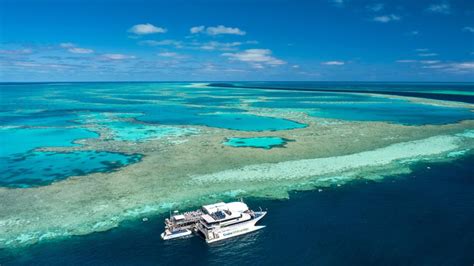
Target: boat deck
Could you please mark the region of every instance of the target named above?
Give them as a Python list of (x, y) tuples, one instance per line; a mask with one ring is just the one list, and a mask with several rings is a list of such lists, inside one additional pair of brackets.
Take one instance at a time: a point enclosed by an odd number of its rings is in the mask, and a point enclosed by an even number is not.
[(200, 210), (196, 210), (196, 211), (185, 212), (181, 214), (173, 216), (169, 220), (168, 217), (165, 221), (166, 226), (171, 229), (186, 228), (193, 228), (198, 221), (199, 223), (199, 221), (203, 214)]

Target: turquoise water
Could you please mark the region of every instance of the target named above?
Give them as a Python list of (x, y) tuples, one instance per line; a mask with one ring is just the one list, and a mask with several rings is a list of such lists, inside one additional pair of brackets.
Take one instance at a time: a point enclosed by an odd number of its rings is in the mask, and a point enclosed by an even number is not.
[[(304, 109), (310, 115), (317, 117), (337, 119), (353, 121), (385, 121), (395, 123), (411, 125), (440, 124), (455, 123), (463, 120), (474, 119), (474, 113), (465, 108), (456, 108), (413, 103), (403, 100), (363, 96), (343, 96), (337, 97), (331, 96), (330, 98), (326, 97), (322, 97), (316, 100), (311, 97), (290, 100), (282, 98), (253, 103), (252, 105), (256, 107), (275, 108), (299, 108)], [(364, 100), (364, 104), (359, 102)]]
[[(263, 265), (317, 264), (323, 265), (470, 265), (474, 260), (473, 212), (472, 173), (473, 157), (451, 163), (439, 164), (421, 165), (411, 174), (376, 182), (355, 182), (339, 187), (324, 188), (324, 192), (292, 193), (290, 201), (266, 201), (259, 199), (248, 199), (249, 206), (269, 208), (269, 214), (262, 222), (268, 227), (258, 232), (210, 246), (198, 238), (166, 242), (159, 239), (165, 216), (150, 217), (150, 222), (132, 221), (115, 230), (31, 246), (12, 255), (5, 250), (0, 250), (0, 265), (85, 265), (151, 264), (158, 265), (220, 265), (253, 263)], [(27, 188), (47, 185), (57, 181), (90, 173), (112, 171), (140, 160), (142, 156), (99, 151), (51, 152), (31, 151), (36, 148), (56, 146), (74, 147), (73, 140), (98, 137), (84, 127), (83, 114), (90, 114), (91, 122), (108, 128), (115, 139), (133, 142), (196, 133), (184, 131), (197, 125), (245, 131), (274, 131), (301, 128), (307, 126), (290, 120), (250, 114), (238, 103), (247, 102), (254, 107), (296, 109), (303, 110), (314, 117), (333, 118), (350, 121), (382, 121), (412, 125), (453, 123), (465, 119), (473, 119), (473, 115), (468, 108), (449, 108), (341, 92), (303, 92), (295, 90), (276, 90), (246, 88), (190, 87), (188, 83), (44, 83), (40, 84), (0, 84), (0, 186), (15, 188)], [(266, 87), (352, 90), (370, 92), (376, 90), (389, 93), (448, 91), (457, 94), (458, 98), (469, 103), (474, 84), (450, 84), (310, 83), (257, 83)], [(260, 138), (230, 138), (226, 145), (267, 148), (285, 145), (278, 137)], [(438, 99), (453, 100), (452, 96), (439, 93)], [(28, 128), (32, 126), (40, 126), (49, 128)]]
[(77, 139), (94, 138), (98, 137), (98, 134), (85, 129), (67, 128), (0, 128), (0, 158), (27, 152), (33, 149), (43, 147), (50, 147), (59, 146), (63, 147), (68, 146), (76, 146), (79, 145), (72, 142)]
[(286, 130), (290, 129), (303, 128), (307, 125), (293, 121), (285, 119), (261, 116), (247, 114), (241, 113), (231, 113), (229, 114), (217, 114), (203, 115), (198, 119), (197, 123), (205, 125), (212, 127), (225, 128), (234, 130), (247, 131), (267, 131)]
[[(251, 105), (256, 107), (308, 109), (310, 113), (318, 116), (350, 120), (387, 121), (404, 124), (439, 124), (456, 122), (462, 119), (472, 119), (474, 114), (467, 109), (416, 104), (405, 101), (374, 97), (366, 95), (328, 92), (284, 90), (267, 90), (246, 88), (190, 87), (188, 83), (91, 83), (47, 84), (38, 84), (0, 85), (0, 112), (0, 121), (4, 125), (61, 125), (70, 124), (77, 112), (83, 111), (94, 112), (130, 112), (143, 114), (138, 119), (144, 122), (163, 125), (200, 125), (241, 130), (271, 130), (288, 129), (288, 125), (279, 126), (280, 120), (271, 120), (276, 126), (265, 129), (250, 126), (236, 127), (234, 119), (227, 117), (207, 116), (214, 113), (224, 113), (245, 114), (245, 110), (239, 108), (237, 104), (246, 101), (257, 101)], [(380, 90), (389, 93), (394, 92), (446, 90), (466, 92), (474, 89), (473, 84), (420, 84), (312, 83), (256, 83), (260, 86), (277, 87), (353, 90), (360, 91)], [(259, 97), (269, 98), (264, 101), (259, 101)], [(19, 110), (23, 110), (21, 115), (15, 114)], [(247, 86), (255, 83), (241, 83)], [(439, 94), (441, 98), (450, 96)], [(264, 124), (266, 118), (260, 118)], [(352, 111), (358, 114), (351, 116)], [(288, 123), (282, 120), (282, 124)], [(469, 97), (462, 95), (458, 97)]]
[(76, 151), (74, 152), (61, 153), (55, 152), (31, 152), (24, 154), (10, 157), (0, 160), (0, 186), (25, 188), (46, 185), (56, 181), (62, 180), (71, 176), (78, 176), (96, 172), (105, 172), (112, 171), (120, 167), (137, 162), (141, 159), (141, 155), (127, 155), (118, 153), (106, 152), (84, 151)]
[(147, 124), (132, 120), (141, 115), (140, 113), (81, 113), (77, 121), (83, 124), (90, 124), (99, 125), (109, 130), (114, 140), (123, 141), (141, 142), (153, 139), (158, 139), (170, 137), (176, 137), (186, 135), (196, 134), (198, 130), (194, 128), (158, 125)]
[(186, 105), (187, 104), (199, 105), (214, 106), (220, 106), (228, 104), (235, 104), (239, 102), (239, 100), (235, 98), (226, 98), (206, 97), (193, 97), (195, 98), (190, 98), (185, 100)]
[(46, 185), (56, 181), (64, 179), (70, 176), (83, 175), (90, 173), (110, 171), (128, 164), (137, 162), (140, 158), (138, 155), (128, 155), (116, 153), (88, 151), (79, 151), (64, 153), (34, 151), (34, 149), (45, 147), (64, 147), (81, 146), (72, 142), (79, 139), (97, 138), (98, 134), (85, 129), (75, 128), (0, 128), (0, 170), (0, 186), (15, 187), (20, 187), (25, 188), (35, 186)]
[(288, 140), (278, 137), (262, 137), (244, 138), (240, 138), (234, 137), (232, 138), (228, 138), (223, 144), (228, 146), (237, 147), (250, 147), (257, 148), (270, 149), (276, 147), (284, 147)]
[(148, 123), (166, 125), (196, 125), (246, 131), (281, 130), (300, 128), (305, 127), (306, 125), (285, 119), (254, 115), (243, 113), (243, 110), (236, 109), (205, 107), (207, 108), (199, 108), (173, 105), (163, 106), (146, 107), (144, 111), (144, 115), (136, 118), (137, 120)]
[(74, 120), (78, 118), (75, 114), (69, 113), (41, 111), (39, 112), (35, 112), (33, 117), (31, 113), (12, 113), (0, 114), (0, 124), (6, 126), (42, 126), (46, 127), (57, 126), (70, 126), (75, 125)]
[(370, 104), (353, 104), (349, 105), (331, 104), (321, 104), (317, 106), (318, 109), (308, 113), (313, 116), (336, 119), (358, 121), (385, 121), (402, 124), (413, 125), (440, 124), (454, 123), (464, 120), (474, 119), (474, 113), (468, 109), (462, 108), (443, 107), (403, 102), (390, 102), (392, 103)]
[[(74, 175), (110, 170), (103, 163), (119, 161), (118, 166), (123, 166), (136, 161), (126, 157), (114, 158), (119, 155), (106, 156), (100, 161), (86, 153), (72, 153), (52, 155), (52, 153), (32, 153), (31, 150), (46, 147), (64, 147), (77, 146), (73, 142), (78, 139), (97, 138), (98, 135), (84, 128), (80, 128), (81, 124), (91, 124), (106, 127), (110, 132), (115, 140), (134, 142), (193, 134), (199, 132), (193, 128), (176, 126), (197, 125), (250, 131), (294, 129), (306, 126), (296, 122), (283, 119), (258, 116), (246, 114), (244, 110), (224, 105), (239, 102), (235, 99), (227, 99), (205, 96), (197, 98), (189, 98), (178, 96), (184, 92), (194, 92), (199, 89), (185, 87), (190, 84), (166, 83), (132, 84), (124, 83), (80, 83), (58, 84), (34, 83), (36, 84), (0, 84), (0, 122), (4, 127), (0, 129), (0, 156), (3, 162), (7, 162), (10, 174), (1, 176), (0, 184), (12, 186), (42, 185)], [(73, 171), (64, 167), (50, 168), (48, 164), (59, 165), (63, 163), (74, 165)], [(38, 170), (31, 168), (24, 168), (29, 165), (36, 165)], [(125, 121), (122, 119), (137, 119), (139, 122)], [(71, 161), (80, 161), (81, 165), (76, 165)], [(73, 125), (77, 128), (66, 128)], [(188, 104), (200, 106), (188, 106)]]
[(184, 128), (168, 126), (159, 126), (142, 124), (127, 122), (113, 122), (105, 125), (111, 130), (115, 140), (126, 141), (144, 141), (152, 139), (159, 139), (169, 137), (173, 137), (186, 135), (191, 134), (195, 134), (198, 132), (196, 129), (188, 128)]
[(333, 186), (320, 192), (293, 192), (288, 200), (245, 199), (250, 207), (268, 209), (268, 214), (261, 222), (266, 228), (250, 234), (209, 245), (198, 237), (163, 242), (159, 236), (163, 229), (163, 221), (168, 215), (150, 216), (148, 222), (137, 220), (122, 224), (119, 229), (51, 242), (46, 242), (14, 251), (0, 250), (0, 264), (9, 265), (199, 265), (329, 265), (333, 266), (360, 265), (471, 265), (474, 260), (474, 232), (472, 228), (474, 217), (472, 209), (474, 202), (472, 166), (474, 161), (472, 156), (453, 163), (437, 164), (421, 164), (410, 174), (388, 178), (381, 182), (355, 181), (340, 187)]
[[(442, 124), (452, 123), (467, 119), (474, 119), (474, 113), (466, 108), (450, 108), (409, 102), (354, 93), (315, 91), (310, 89), (359, 91), (408, 92), (424, 92), (442, 91), (459, 92), (459, 97), (469, 97), (469, 91), (474, 91), (474, 84), (411, 84), (395, 83), (391, 84), (369, 83), (316, 83), (261, 82), (257, 83), (241, 83), (236, 86), (256, 85), (271, 88), (276, 87), (281, 90), (234, 87), (204, 86), (195, 87), (188, 83), (30, 83), (0, 84), (0, 158), (5, 161), (17, 156), (24, 156), (33, 149), (44, 147), (63, 147), (74, 146), (73, 142), (78, 139), (97, 138), (97, 134), (86, 129), (83, 125), (106, 127), (114, 140), (138, 142), (200, 133), (192, 127), (202, 126), (243, 131), (275, 131), (302, 128), (307, 125), (286, 119), (250, 114), (241, 103), (248, 103), (252, 107), (262, 107), (274, 109), (302, 110), (311, 116), (352, 121), (383, 121), (409, 125)], [(279, 144), (279, 140), (240, 140), (244, 145), (265, 147)], [(100, 167), (83, 166), (76, 168), (84, 172), (94, 171)], [(46, 160), (46, 156), (34, 155), (35, 161)], [(441, 94), (437, 95), (452, 101), (452, 95)], [(48, 159), (63, 160), (63, 154)], [(16, 161), (11, 160), (12, 167), (16, 167)], [(61, 174), (59, 178), (65, 178), (66, 174)], [(44, 174), (38, 173), (41, 180)], [(301, 88), (310, 90), (300, 92)], [(97, 163), (91, 160), (92, 165)]]

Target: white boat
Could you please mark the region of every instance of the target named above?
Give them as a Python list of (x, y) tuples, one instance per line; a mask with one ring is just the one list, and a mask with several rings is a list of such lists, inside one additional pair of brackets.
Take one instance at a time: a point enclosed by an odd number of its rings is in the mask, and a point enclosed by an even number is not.
[(207, 243), (211, 243), (252, 232), (266, 227), (255, 224), (266, 215), (265, 211), (251, 211), (246, 204), (242, 202), (235, 202), (227, 203), (221, 202), (213, 204), (204, 206), (199, 210), (191, 212), (186, 212), (180, 215), (176, 210), (174, 215), (165, 220), (165, 230), (161, 235), (162, 240), (169, 240), (188, 236), (195, 232), (203, 236)]
[(179, 238), (191, 235), (194, 229), (202, 214), (202, 212), (198, 210), (199, 211), (187, 212), (180, 214), (176, 211), (174, 215), (169, 217), (165, 221), (165, 231), (161, 235), (162, 240), (167, 240)]
[(202, 210), (204, 214), (202, 215), (200, 220), (196, 227), (198, 231), (203, 235), (207, 243), (211, 243), (222, 240), (252, 232), (263, 228), (266, 226), (257, 226), (256, 223), (266, 215), (266, 211), (261, 211), (257, 212), (250, 210), (246, 204), (242, 202), (237, 202), (225, 203), (221, 202), (215, 204), (203, 206)]
[(161, 234), (161, 238), (164, 240), (168, 240), (188, 236), (192, 234), (192, 231), (188, 229), (167, 229)]

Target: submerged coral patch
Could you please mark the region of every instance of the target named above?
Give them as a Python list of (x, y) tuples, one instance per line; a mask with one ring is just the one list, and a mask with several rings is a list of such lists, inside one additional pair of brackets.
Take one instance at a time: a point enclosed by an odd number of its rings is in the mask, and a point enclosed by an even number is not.
[(189, 128), (168, 126), (163, 126), (140, 124), (136, 123), (124, 122), (116, 122), (107, 124), (107, 126), (112, 132), (114, 139), (122, 141), (141, 141), (153, 139), (159, 139), (167, 137), (175, 137), (190, 134), (195, 134), (199, 131), (193, 128)]
[(426, 156), (434, 156), (459, 149), (459, 145), (460, 137), (452, 136), (437, 136), (426, 139), (403, 143), (394, 144), (390, 146), (376, 150), (341, 156), (291, 161), (282, 162), (274, 164), (251, 165), (238, 169), (233, 169), (211, 174), (196, 176), (193, 178), (193, 182), (203, 182), (208, 184), (216, 182), (265, 182), (279, 180), (296, 180), (307, 177), (316, 176), (334, 175), (351, 171), (358, 171), (365, 168), (372, 167), (382, 167), (401, 160), (412, 159), (416, 159)]
[(284, 147), (284, 146), (289, 140), (283, 138), (277, 137), (257, 137), (243, 138), (231, 137), (233, 138), (228, 138), (223, 144), (228, 146), (235, 147), (247, 147), (267, 149), (271, 149), (275, 147)]
[(25, 154), (19, 155), (0, 161), (0, 169), (4, 170), (0, 173), (0, 186), (24, 188), (51, 184), (53, 182), (65, 179), (71, 176), (79, 176), (97, 172), (109, 172), (126, 165), (138, 162), (142, 157), (139, 155), (128, 155), (119, 153), (88, 151), (77, 151), (73, 152), (62, 153), (52, 152), (32, 152)]
[(254, 115), (250, 114), (236, 113), (226, 113), (224, 114), (218, 114), (202, 115), (200, 121), (201, 124), (212, 127), (223, 128), (234, 130), (245, 131), (269, 131), (284, 130), (302, 128), (306, 127), (307, 125), (294, 121), (286, 119), (280, 118), (261, 116)]
[[(412, 164), (420, 161), (451, 160), (472, 153), (474, 121), (453, 122), (472, 119), (472, 105), (437, 101), (423, 102), (411, 98), (397, 101), (368, 94), (357, 96), (341, 93), (313, 93), (288, 89), (279, 91), (232, 87), (221, 88), (179, 83), (69, 83), (65, 84), (22, 84), (6, 89), (0, 104), (0, 112), (7, 123), (0, 127), (1, 156), (0, 161), (0, 249), (27, 245), (46, 240), (107, 230), (126, 220), (166, 212), (178, 205), (191, 207), (232, 197), (288, 198), (288, 191), (310, 189), (343, 184), (356, 179), (374, 179), (391, 174), (409, 171)], [(45, 115), (33, 123), (23, 116), (40, 112)], [(188, 137), (193, 128), (199, 129), (199, 134)], [(85, 128), (101, 133), (99, 137)], [(286, 149), (276, 149), (284, 144)]]
[(36, 148), (58, 146), (64, 147), (65, 146), (78, 146), (73, 141), (86, 138), (95, 138), (99, 135), (86, 129), (72, 128), (0, 128), (0, 143), (1, 147), (0, 152), (0, 158), (13, 155), (15, 154), (24, 153)]

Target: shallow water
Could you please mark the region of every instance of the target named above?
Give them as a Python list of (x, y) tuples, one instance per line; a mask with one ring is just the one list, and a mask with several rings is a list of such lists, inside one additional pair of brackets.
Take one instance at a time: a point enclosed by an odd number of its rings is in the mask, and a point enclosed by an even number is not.
[(231, 137), (233, 138), (228, 138), (223, 144), (228, 146), (235, 147), (248, 147), (257, 148), (270, 149), (276, 147), (284, 147), (284, 145), (289, 141), (279, 137), (261, 137), (247, 138), (243, 138)]
[[(465, 108), (451, 108), (422, 104), (417, 104), (402, 100), (397, 100), (360, 94), (310, 91), (216, 87), (186, 83), (29, 83), (5, 84), (1, 83), (0, 88), (0, 122), (3, 127), (0, 130), (0, 157), (12, 156), (17, 153), (26, 153), (32, 149), (55, 146), (67, 147), (74, 146), (73, 141), (80, 139), (97, 138), (97, 134), (90, 131), (90, 127), (103, 126), (110, 132), (114, 140), (134, 142), (142, 142), (147, 140), (183, 136), (197, 133), (192, 126), (204, 126), (242, 131), (275, 131), (302, 128), (308, 125), (277, 117), (261, 116), (248, 113), (243, 103), (247, 102), (253, 107), (263, 107), (271, 109), (284, 108), (290, 110), (302, 110), (313, 117), (357, 121), (384, 121), (412, 125), (437, 124), (453, 123), (465, 119), (474, 119), (474, 113)], [(354, 90), (411, 91), (431, 92), (436, 91), (459, 91), (464, 93), (473, 88), (473, 84), (421, 84), (305, 83), (271, 82), (269, 83), (242, 83), (242, 86), (256, 85), (265, 87), (292, 88), (317, 88)], [(84, 172), (88, 172), (89, 168), (83, 168)]]
[(318, 117), (356, 121), (387, 121), (395, 123), (411, 125), (442, 124), (453, 123), (465, 120), (474, 119), (474, 113), (467, 109), (462, 108), (442, 107), (419, 104), (396, 102), (391, 103), (369, 104), (353, 104), (349, 105), (331, 104), (322, 104), (317, 106), (318, 110), (309, 112), (310, 115)]
[(321, 265), (470, 265), (474, 259), (472, 252), (474, 248), (472, 225), (474, 221), (474, 200), (472, 167), (474, 160), (472, 156), (451, 163), (429, 164), (419, 164), (412, 174), (392, 177), (379, 182), (357, 181), (341, 186), (334, 186), (318, 191), (292, 193), (290, 200), (277, 201), (248, 199), (247, 203), (254, 208), (262, 207), (268, 209), (268, 214), (262, 221), (266, 228), (251, 234), (210, 245), (197, 237), (165, 242), (158, 238), (163, 229), (162, 222), (165, 216), (149, 217), (149, 222), (135, 221), (123, 224), (120, 228), (105, 232), (48, 243), (44, 243), (14, 251), (0, 250), (0, 263), (7, 265), (33, 264), (38, 265), (81, 265), (85, 264), (102, 265), (127, 265), (131, 264), (150, 265), (221, 265), (250, 263), (260, 265), (312, 264)]
[(66, 128), (0, 128), (0, 144), (2, 148), (0, 150), (0, 157), (6, 157), (21, 153), (25, 153), (33, 149), (43, 147), (50, 147), (59, 146), (63, 147), (68, 146), (79, 146), (73, 143), (74, 140), (89, 138), (95, 138), (99, 135), (86, 129)]
[(197, 133), (197, 130), (192, 128), (184, 128), (168, 126), (157, 126), (126, 122), (113, 122), (106, 125), (111, 130), (115, 140), (136, 142), (149, 140), (152, 139), (158, 139), (175, 136), (180, 136), (188, 134), (192, 134)]
[(73, 176), (79, 176), (97, 172), (108, 172), (129, 164), (138, 162), (142, 157), (138, 155), (127, 155), (118, 153), (106, 152), (84, 151), (75, 151), (66, 153), (50, 152), (31, 152), (6, 159), (0, 161), (0, 169), (4, 170), (0, 173), (0, 186), (25, 188), (30, 187), (47, 185), (60, 180)]
[[(381, 98), (364, 96), (365, 97), (355, 97), (339, 96), (341, 97), (320, 98), (316, 101), (310, 97), (303, 98), (296, 101), (291, 101), (287, 99), (269, 100), (262, 102), (258, 102), (251, 104), (256, 107), (275, 108), (298, 108), (305, 109), (308, 114), (316, 117), (355, 121), (386, 121), (394, 123), (412, 125), (441, 124), (453, 123), (464, 120), (474, 119), (474, 113), (465, 108), (461, 108), (445, 107), (413, 103), (403, 100)], [(364, 104), (359, 102), (364, 100)]]
[(203, 124), (211, 127), (224, 128), (235, 130), (246, 131), (269, 131), (284, 130), (300, 128), (306, 127), (306, 125), (293, 121), (285, 119), (269, 117), (238, 113), (227, 113), (225, 114), (218, 114), (202, 115), (199, 120), (199, 124)]

